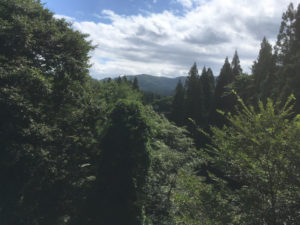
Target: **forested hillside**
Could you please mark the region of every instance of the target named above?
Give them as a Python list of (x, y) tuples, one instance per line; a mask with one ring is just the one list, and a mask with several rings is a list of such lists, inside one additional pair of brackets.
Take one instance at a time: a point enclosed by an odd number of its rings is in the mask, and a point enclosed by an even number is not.
[(300, 61), (300, 4), (296, 10), (291, 3), (283, 16), (276, 45), (272, 46), (265, 37), (262, 41), (261, 48), (249, 74), (243, 73), (237, 50), (232, 59), (226, 58), (216, 81), (210, 68), (204, 67), (199, 75), (196, 62), (191, 68), (184, 84), (179, 80), (169, 111), (166, 115), (157, 113), (139, 90), (138, 82), (125, 79), (100, 81), (92, 79), (89, 74), (89, 54), (94, 48), (85, 35), (73, 29), (71, 24), (62, 19), (58, 19), (37, 0), (0, 0), (0, 221), (1, 225), (178, 225), (240, 224), (289, 225), (299, 224), (300, 218)]
[(148, 93), (152, 93), (157, 94), (161, 96), (169, 96), (174, 95), (174, 91), (177, 84), (180, 79), (183, 82), (185, 82), (186, 77), (174, 77), (176, 78), (161, 77), (150, 75), (145, 74), (142, 74), (138, 75), (123, 75), (123, 80), (125, 76), (128, 80), (132, 81), (136, 78), (138, 82), (139, 88), (142, 92)]

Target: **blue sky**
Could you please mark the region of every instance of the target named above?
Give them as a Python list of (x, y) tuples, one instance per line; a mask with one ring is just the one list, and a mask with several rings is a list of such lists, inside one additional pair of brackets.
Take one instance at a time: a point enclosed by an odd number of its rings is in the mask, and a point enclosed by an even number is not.
[(107, 20), (99, 18), (99, 16), (104, 9), (113, 11), (117, 14), (124, 15), (133, 15), (140, 14), (145, 15), (151, 13), (160, 13), (166, 10), (171, 10), (175, 13), (179, 14), (183, 12), (183, 5), (176, 1), (160, 0), (42, 0), (42, 2), (46, 4), (46, 7), (57, 14), (71, 17), (75, 18), (80, 21), (90, 20), (97, 22), (99, 21), (104, 22), (108, 22)]
[[(250, 72), (253, 62), (257, 57), (261, 41), (265, 35), (272, 44), (275, 43), (281, 20), (282, 13), (286, 10), (290, 0), (142, 0), (42, 0), (46, 7), (53, 11), (57, 19), (63, 18), (72, 23), (73, 28), (89, 35), (88, 39), (98, 47), (90, 53), (92, 66), (90, 72), (93, 77), (100, 79), (110, 76), (128, 75), (145, 73), (160, 76), (173, 77), (187, 75), (190, 68), (195, 61), (200, 71), (203, 66), (211, 67), (215, 75), (218, 74), (226, 56), (231, 57), (236, 49), (239, 54), (243, 71)], [(299, 1), (292, 0), (296, 7)]]

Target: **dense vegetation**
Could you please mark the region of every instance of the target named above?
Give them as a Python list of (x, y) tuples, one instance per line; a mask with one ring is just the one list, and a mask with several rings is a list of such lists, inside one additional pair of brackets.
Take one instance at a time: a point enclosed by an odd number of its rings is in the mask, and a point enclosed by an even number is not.
[(264, 39), (257, 59), (254, 63), (251, 76), (242, 73), (237, 51), (230, 63), (227, 57), (216, 82), (210, 68), (203, 68), (200, 77), (195, 63), (192, 67), (185, 84), (179, 82), (174, 95), (168, 117), (172, 122), (145, 103), (145, 98), (139, 90), (137, 80), (131, 82), (124, 78), (102, 82), (94, 80), (89, 76), (88, 54), (94, 47), (85, 39), (86, 35), (74, 30), (66, 21), (57, 19), (36, 0), (0, 0), (0, 144), (0, 220), (3, 225), (154, 225), (181, 224), (198, 225), (217, 224), (264, 224), (268, 225), (299, 224), (300, 210), (300, 118), (298, 114), (300, 110), (300, 4), (296, 11), (291, 4), (284, 15), (276, 44), (274, 48)]

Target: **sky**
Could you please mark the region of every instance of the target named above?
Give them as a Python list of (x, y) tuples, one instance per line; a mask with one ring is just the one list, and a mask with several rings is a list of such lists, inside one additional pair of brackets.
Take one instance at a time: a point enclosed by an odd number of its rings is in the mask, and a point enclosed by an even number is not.
[(42, 0), (41, 2), (54, 13), (56, 18), (63, 18), (72, 23), (73, 28), (89, 35), (88, 39), (97, 47), (90, 54), (90, 61), (91, 65), (90, 73), (93, 78), (100, 79), (125, 75), (148, 74), (159, 76), (175, 77), (180, 76), (186, 76), (191, 66), (196, 62), (200, 73), (203, 66), (212, 68), (214, 75), (218, 75), (226, 57), (231, 60), (236, 49), (241, 61), (241, 66), (245, 72), (250, 73), (253, 62), (257, 57), (261, 42), (264, 36), (273, 44), (275, 43), (281, 22), (282, 13), (285, 12), (290, 2), (294, 3), (295, 8), (300, 0), (186, 0)]

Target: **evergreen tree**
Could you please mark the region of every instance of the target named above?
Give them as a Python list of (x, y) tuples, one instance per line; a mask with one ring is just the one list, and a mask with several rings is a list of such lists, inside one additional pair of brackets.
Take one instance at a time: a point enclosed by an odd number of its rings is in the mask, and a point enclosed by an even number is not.
[(133, 83), (133, 87), (135, 90), (139, 90), (139, 86), (137, 77), (134, 77)]
[(297, 61), (298, 60), (300, 56), (299, 57), (300, 47), (300, 4), (298, 4), (297, 11), (295, 17), (294, 30), (295, 28), (295, 40), (293, 44), (292, 45), (293, 54), (297, 56), (298, 57)]
[(264, 38), (261, 44), (261, 47), (257, 61), (255, 61), (252, 67), (252, 72), (255, 86), (256, 94), (259, 99), (266, 100), (267, 97), (271, 97), (273, 89), (274, 89), (275, 75), (275, 68), (276, 70), (275, 60), (274, 56), (272, 52), (272, 47), (269, 43), (265, 37)]
[(277, 64), (282, 66), (289, 62), (291, 57), (290, 56), (292, 48), (292, 43), (295, 39), (295, 35), (294, 26), (295, 22), (296, 12), (294, 8), (293, 3), (290, 3), (287, 10), (282, 16), (282, 20), (279, 33), (277, 37), (277, 41), (275, 47), (274, 46), (275, 51), (276, 59)]
[[(228, 57), (226, 57), (223, 67), (221, 69), (220, 74), (217, 79), (216, 89), (215, 90), (215, 109), (223, 110), (223, 111), (227, 112), (231, 112), (234, 110), (235, 100), (234, 96), (232, 95), (231, 90), (228, 90), (228, 85), (232, 83), (234, 80), (234, 78), (231, 66), (229, 62)], [(213, 115), (213, 119), (216, 125), (221, 126), (225, 123), (225, 121), (222, 116), (221, 116), (216, 112), (215, 111)]]
[(247, 104), (255, 104), (257, 101), (258, 96), (261, 96), (261, 93), (257, 92), (256, 88), (255, 87), (253, 75), (243, 74), (239, 76), (238, 76), (232, 84), (227, 87), (229, 88), (227, 89), (236, 91), (240, 97), (242, 97)]
[(149, 136), (149, 127), (144, 112), (143, 106), (137, 102), (125, 100), (119, 100), (109, 116), (109, 121), (104, 131), (105, 135), (102, 141), (102, 151), (100, 157), (98, 177), (98, 181), (94, 191), (92, 192), (89, 200), (90, 204), (87, 210), (87, 218), (82, 218), (81, 223), (82, 225), (90, 217), (90, 224), (99, 224), (114, 225), (118, 224), (131, 225), (142, 225), (143, 190), (146, 180), (146, 178), (150, 164), (150, 156), (147, 148)]
[(201, 123), (203, 115), (203, 89), (201, 81), (199, 78), (198, 71), (196, 63), (194, 63), (189, 72), (189, 76), (187, 77), (185, 85), (186, 91), (186, 117), (191, 118), (197, 122), (198, 124)]
[(116, 80), (118, 84), (121, 84), (122, 82), (122, 78), (119, 76)]
[(232, 71), (233, 76), (234, 78), (242, 74), (242, 69), (240, 65), (240, 62), (239, 57), (237, 51), (235, 51), (232, 61), (231, 65)]
[(200, 78), (203, 88), (203, 101), (205, 116), (205, 118), (209, 118), (208, 117), (211, 112), (213, 104), (215, 87), (215, 79), (212, 71), (209, 67), (206, 71), (206, 68), (204, 67), (201, 74)]
[(181, 80), (179, 80), (175, 90), (175, 94), (173, 99), (172, 106), (171, 118), (176, 124), (180, 125), (184, 125), (185, 121), (185, 91), (183, 86)]
[(125, 75), (122, 77), (122, 81), (125, 83), (128, 83), (129, 82), (126, 76)]
[(300, 72), (300, 68), (299, 64), (300, 60), (299, 54), (300, 50), (299, 28), (300, 14), (300, 10), (299, 5), (296, 11), (293, 6), (293, 4), (290, 4), (287, 11), (283, 14), (281, 27), (277, 42), (275, 48), (276, 57), (276, 61), (279, 66), (279, 68), (276, 74), (277, 80), (276, 89), (279, 97), (284, 98), (288, 97), (292, 92), (297, 99), (295, 108), (296, 112), (300, 112)]

